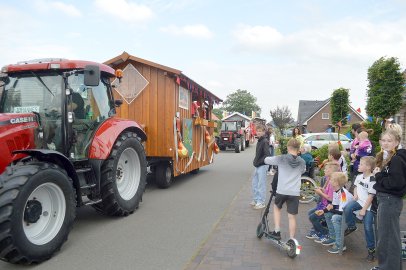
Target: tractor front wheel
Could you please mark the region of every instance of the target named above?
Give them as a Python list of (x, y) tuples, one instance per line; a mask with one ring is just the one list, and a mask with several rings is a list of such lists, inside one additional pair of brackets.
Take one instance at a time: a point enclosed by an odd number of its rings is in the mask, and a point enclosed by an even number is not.
[(114, 145), (109, 157), (104, 163), (102, 167), (101, 184), (101, 192), (102, 202), (98, 204), (93, 205), (96, 209), (108, 215), (115, 216), (126, 216), (134, 212), (138, 207), (145, 189), (146, 181), (146, 175), (147, 163), (144, 149), (136, 134), (131, 132), (125, 132), (119, 136)]
[(63, 169), (57, 165), (41, 162), (36, 162), (9, 167), (0, 177), (0, 182), (3, 186), (0, 191), (0, 259), (13, 263), (24, 264), (39, 263), (52, 257), (55, 252), (59, 250), (66, 240), (71, 229), (76, 215), (76, 200), (71, 180)]

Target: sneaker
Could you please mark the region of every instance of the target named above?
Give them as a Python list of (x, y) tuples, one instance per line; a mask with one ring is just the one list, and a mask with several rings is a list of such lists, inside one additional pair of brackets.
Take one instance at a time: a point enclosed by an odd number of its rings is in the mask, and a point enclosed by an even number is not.
[(344, 233), (344, 236), (346, 236), (352, 233), (353, 232), (357, 231), (357, 227), (356, 226), (354, 227), (347, 227), (347, 228)]
[(309, 239), (317, 239), (318, 237), (317, 233), (313, 230), (311, 230), (305, 237)]
[(368, 249), (368, 255), (366, 259), (368, 262), (373, 262), (375, 259), (375, 249)]
[(256, 201), (255, 202), (254, 200), (250, 202), (251, 207), (252, 206), (255, 206), (257, 204)]
[[(337, 245), (335, 243), (329, 250), (328, 248), (328, 252), (332, 254), (338, 254), (340, 251)], [(347, 250), (346, 249), (346, 246), (343, 246), (342, 252), (343, 251)]]
[(380, 270), (380, 267), (378, 266), (376, 266), (370, 269), (371, 270)]
[(273, 175), (271, 176), (275, 175), (276, 172), (273, 168), (270, 172), (270, 175)]
[(320, 235), (317, 239), (313, 240), (317, 243), (321, 243), (327, 240), (328, 240), (328, 236), (324, 235)]
[(280, 240), (281, 239), (281, 235), (279, 230), (278, 232), (273, 231), (269, 233), (269, 236), (277, 240)]
[(330, 246), (335, 244), (335, 239), (328, 238), (324, 241), (320, 243), (325, 246)]
[(265, 204), (263, 203), (258, 203), (252, 208), (257, 209), (261, 209), (265, 208)]

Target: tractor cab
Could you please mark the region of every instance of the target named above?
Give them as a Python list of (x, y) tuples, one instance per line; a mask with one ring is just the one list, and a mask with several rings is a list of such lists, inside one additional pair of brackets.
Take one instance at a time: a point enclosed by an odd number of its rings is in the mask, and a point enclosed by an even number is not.
[(62, 70), (60, 65), (54, 64), (54, 68), (46, 69), (29, 69), (14, 71), (13, 67), (5, 68), (0, 78), (3, 83), (0, 107), (1, 118), (18, 119), (30, 115), (37, 120), (33, 124), (38, 125), (33, 143), (30, 148), (55, 150), (72, 159), (80, 159), (85, 158), (92, 135), (101, 123), (115, 113), (114, 106), (109, 81), (111, 74), (100, 72), (99, 67), (89, 65), (81, 69)]

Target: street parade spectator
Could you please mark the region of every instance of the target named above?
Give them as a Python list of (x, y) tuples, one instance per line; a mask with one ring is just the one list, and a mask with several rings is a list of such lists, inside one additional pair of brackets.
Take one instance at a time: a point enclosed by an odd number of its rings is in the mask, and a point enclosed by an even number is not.
[[(332, 245), (335, 241), (335, 237), (333, 225), (331, 221), (331, 217), (330, 213), (320, 215), (316, 214), (316, 210), (322, 210), (326, 208), (328, 204), (332, 202), (333, 198), (333, 194), (334, 190), (330, 182), (330, 178), (333, 172), (339, 172), (340, 170), (339, 165), (335, 162), (327, 162), (324, 167), (324, 178), (322, 182), (325, 183), (323, 187), (317, 187), (315, 190), (315, 194), (319, 196), (320, 198), (315, 208), (311, 209), (308, 214), (309, 214), (309, 219), (313, 227), (310, 231), (306, 236), (308, 239), (312, 239), (316, 242), (325, 245)], [(327, 228), (322, 225), (323, 220), (326, 222)], [(326, 218), (325, 215), (330, 215), (330, 217)]]
[[(335, 237), (335, 242), (332, 247), (328, 251), (329, 253), (336, 254), (340, 252), (340, 247), (343, 240), (341, 237), (341, 225), (343, 210), (346, 205), (352, 200), (352, 194), (345, 188), (348, 178), (346, 174), (341, 172), (333, 172), (330, 178), (330, 182), (334, 190), (332, 203), (328, 205), (325, 209), (316, 211), (316, 214), (321, 215), (327, 213), (331, 213), (331, 221), (333, 225), (333, 228), (329, 228), (329, 233), (332, 234), (333, 229)], [(330, 219), (330, 215), (326, 215), (326, 220)], [(345, 251), (347, 247), (343, 246), (342, 250)]]
[(376, 193), (375, 189), (373, 187), (375, 184), (375, 179), (372, 173), (376, 163), (375, 158), (371, 156), (366, 156), (361, 158), (358, 170), (360, 173), (356, 178), (354, 184), (354, 194), (353, 201), (350, 201), (344, 209), (345, 218), (347, 227), (345, 231), (345, 236), (357, 230), (354, 211), (359, 211), (359, 216), (363, 219), (365, 239), (368, 251), (367, 261), (372, 262), (375, 258), (375, 239), (373, 226), (374, 222), (374, 214), (371, 210), (372, 202)]
[[(374, 187), (377, 193), (378, 207), (377, 219), (378, 221), (378, 234), (377, 253), (378, 265), (370, 270), (402, 270), (401, 245), (400, 226), (399, 221), (403, 206), (403, 202), (402, 198), (406, 193), (406, 149), (398, 149), (401, 138), (398, 132), (392, 129), (388, 129), (381, 135), (380, 144), (383, 150), (377, 156), (377, 166), (374, 171), (376, 183)], [(384, 151), (388, 153), (384, 158)]]
[(299, 141), (300, 145), (299, 151), (303, 146), (304, 144), (304, 139), (302, 135), (300, 134), (302, 134), (299, 127), (295, 127), (292, 132), (292, 137), (295, 139)]
[(298, 140), (291, 138), (287, 144), (287, 148), (288, 154), (265, 158), (265, 163), (269, 165), (277, 165), (279, 175), (276, 193), (273, 210), (274, 210), (274, 231), (269, 234), (275, 239), (281, 239), (280, 229), (281, 221), (281, 208), (286, 202), (289, 222), (289, 237), (294, 240), (296, 229), (296, 216), (298, 212), (299, 201), (301, 181), (301, 175), (306, 171), (305, 161), (299, 156), (300, 144)]
[(253, 164), (255, 168), (254, 173), (252, 179), (252, 200), (250, 204), (255, 209), (261, 209), (265, 207), (266, 191), (266, 175), (268, 167), (264, 162), (266, 157), (270, 156), (269, 147), (269, 143), (267, 138), (265, 135), (265, 126), (257, 126), (256, 130), (258, 138), (256, 149), (255, 157), (253, 161)]

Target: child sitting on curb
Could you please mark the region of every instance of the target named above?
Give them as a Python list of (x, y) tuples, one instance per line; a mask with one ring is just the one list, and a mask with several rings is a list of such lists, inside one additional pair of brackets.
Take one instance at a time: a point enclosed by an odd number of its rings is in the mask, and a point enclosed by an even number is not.
[(314, 239), (316, 243), (321, 243), (324, 245), (330, 245), (334, 243), (335, 235), (329, 235), (328, 227), (333, 227), (330, 219), (326, 219), (326, 224), (328, 221), (327, 228), (321, 225), (321, 221), (325, 219), (324, 215), (317, 215), (316, 212), (318, 210), (322, 210), (326, 208), (328, 204), (332, 202), (334, 190), (330, 183), (330, 178), (333, 172), (339, 172), (339, 165), (334, 162), (327, 162), (324, 167), (324, 181), (325, 183), (323, 187), (317, 187), (314, 192), (321, 197), (317, 205), (317, 206), (309, 211), (309, 219), (313, 226), (312, 230), (305, 237), (309, 239)]
[(372, 187), (375, 183), (375, 179), (372, 173), (376, 163), (374, 157), (370, 156), (366, 156), (361, 158), (358, 171), (362, 173), (356, 177), (354, 184), (355, 185), (354, 192), (354, 200), (349, 202), (344, 211), (347, 227), (345, 231), (345, 236), (357, 230), (355, 222), (355, 216), (354, 211), (360, 210), (359, 214), (363, 219), (365, 236), (368, 252), (367, 261), (372, 262), (375, 258), (375, 240), (373, 227), (374, 215), (370, 210), (371, 208), (372, 201), (376, 193), (375, 189)]
[[(341, 245), (341, 223), (343, 210), (347, 203), (352, 200), (353, 196), (345, 187), (346, 182), (347, 183), (348, 179), (347, 175), (341, 172), (333, 172), (330, 178), (330, 182), (335, 191), (334, 191), (332, 204), (330, 204), (323, 210), (317, 210), (315, 214), (322, 215), (327, 213), (331, 213), (333, 215), (325, 215), (327, 220), (331, 218), (332, 225), (333, 223), (333, 228), (328, 228), (334, 230), (335, 238), (335, 242), (333, 246), (327, 251), (330, 253), (335, 254), (339, 253), (339, 249)], [(345, 251), (347, 247), (343, 246), (343, 251)]]

